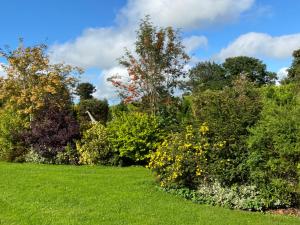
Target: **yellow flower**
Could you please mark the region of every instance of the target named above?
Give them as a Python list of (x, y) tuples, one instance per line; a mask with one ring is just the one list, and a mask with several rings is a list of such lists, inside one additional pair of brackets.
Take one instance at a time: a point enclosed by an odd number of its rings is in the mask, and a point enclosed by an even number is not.
[(200, 129), (199, 130), (202, 135), (206, 134), (209, 130), (208, 125), (207, 127), (206, 123), (203, 123), (200, 127)]
[(184, 147), (188, 148), (192, 146), (192, 144), (184, 144)]

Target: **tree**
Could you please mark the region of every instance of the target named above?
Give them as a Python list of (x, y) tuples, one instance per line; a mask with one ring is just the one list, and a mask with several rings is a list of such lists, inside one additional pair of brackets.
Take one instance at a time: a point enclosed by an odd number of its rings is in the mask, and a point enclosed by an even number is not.
[(226, 75), (225, 69), (220, 65), (214, 62), (200, 62), (202, 63), (198, 63), (195, 67), (190, 70), (189, 75), (189, 79), (186, 83), (186, 87), (188, 90), (193, 92), (198, 91), (203, 91), (207, 89), (215, 90), (219, 90), (226, 86), (230, 84), (228, 80), (225, 75)]
[(27, 118), (32, 118), (37, 111), (50, 104), (59, 108), (63, 108), (71, 103), (71, 91), (77, 80), (72, 76), (82, 72), (79, 68), (72, 67), (68, 65), (60, 64), (50, 64), (49, 59), (45, 52), (47, 46), (43, 45), (39, 45), (31, 47), (24, 47), (22, 42), (19, 47), (13, 51), (9, 51), (0, 50), (0, 55), (2, 55), (8, 63), (8, 65), (3, 67), (8, 77), (0, 80), (0, 102), (2, 101), (5, 108), (14, 108), (18, 113), (29, 116)]
[(226, 72), (226, 77), (231, 81), (235, 80), (239, 76), (244, 74), (247, 78), (249, 80), (260, 86), (260, 85), (269, 84), (274, 84), (277, 78), (276, 73), (267, 71), (266, 65), (261, 61), (258, 59), (251, 57), (243, 56), (239, 56), (237, 57), (227, 58), (223, 64), (222, 65), (224, 68)]
[(299, 82), (300, 80), (300, 49), (293, 52), (293, 58), (294, 58), (291, 66), (288, 70), (288, 74), (287, 78), (282, 81), (282, 83), (284, 83)]
[(95, 86), (94, 86), (90, 83), (81, 83), (77, 86), (76, 90), (76, 94), (80, 97), (80, 101), (90, 99), (94, 98), (93, 97), (92, 95), (96, 90)]
[(159, 104), (164, 100), (168, 98), (173, 94), (175, 89), (178, 85), (181, 77), (185, 76), (184, 66), (185, 66), (189, 58), (184, 49), (177, 31), (170, 27), (157, 29), (150, 21), (151, 18), (147, 17), (141, 21), (137, 34), (137, 40), (135, 44), (135, 55), (128, 50), (126, 50), (125, 55), (118, 62), (125, 67), (128, 72), (129, 78), (127, 83), (125, 83), (120, 80), (120, 76), (113, 76), (108, 79), (117, 88), (120, 95), (124, 102), (129, 103), (135, 101), (141, 101), (145, 104), (147, 109), (153, 114), (157, 113)]
[(234, 80), (238, 79), (240, 76), (244, 76), (250, 81), (254, 83), (259, 86), (267, 84), (274, 84), (277, 77), (275, 73), (267, 71), (266, 66), (259, 60), (255, 58), (243, 56), (227, 58), (223, 64), (217, 64), (213, 62), (202, 62), (198, 64), (190, 70), (189, 75), (189, 80), (185, 83), (187, 90), (194, 92), (197, 91), (203, 91), (208, 89), (213, 90), (220, 90), (227, 86), (229, 87), (232, 86)]
[(90, 119), (87, 113), (87, 111), (89, 111), (95, 119), (103, 124), (105, 124), (106, 123), (108, 119), (109, 107), (107, 100), (91, 99), (86, 99), (80, 101), (77, 106), (79, 119), (80, 123), (85, 123), (90, 122)]

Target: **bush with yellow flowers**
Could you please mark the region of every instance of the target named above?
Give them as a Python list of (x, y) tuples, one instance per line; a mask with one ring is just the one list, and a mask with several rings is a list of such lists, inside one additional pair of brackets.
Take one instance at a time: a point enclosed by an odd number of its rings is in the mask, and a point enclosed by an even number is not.
[(184, 132), (171, 134), (159, 146), (156, 152), (152, 153), (148, 167), (155, 172), (162, 187), (172, 187), (170, 188), (187, 187), (194, 188), (206, 180), (207, 176), (205, 169), (207, 162), (207, 152), (212, 151), (221, 150), (224, 143), (212, 144), (209, 140), (208, 135), (209, 127), (204, 123), (197, 129), (195, 129), (191, 126), (187, 126)]

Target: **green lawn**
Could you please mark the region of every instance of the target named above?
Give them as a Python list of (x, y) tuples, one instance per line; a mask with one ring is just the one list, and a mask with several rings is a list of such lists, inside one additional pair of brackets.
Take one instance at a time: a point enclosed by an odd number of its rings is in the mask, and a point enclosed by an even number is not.
[(0, 225), (44, 225), (95, 224), (108, 225), (113, 224), (144, 225), (148, 224), (159, 225), (193, 224), (214, 225), (250, 225), (300, 224), (299, 218), (238, 211), (202, 205), (198, 205), (175, 196), (159, 191), (153, 182), (153, 178), (148, 170), (140, 167), (122, 168), (100, 167), (87, 167), (17, 164), (0, 163)]

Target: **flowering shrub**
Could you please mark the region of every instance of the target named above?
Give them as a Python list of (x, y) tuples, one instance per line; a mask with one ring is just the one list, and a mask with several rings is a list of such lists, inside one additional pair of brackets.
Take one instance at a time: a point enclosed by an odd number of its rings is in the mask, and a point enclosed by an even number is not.
[(198, 130), (193, 129), (192, 126), (187, 126), (185, 132), (172, 134), (159, 146), (156, 152), (152, 153), (148, 167), (157, 174), (161, 187), (195, 187), (206, 179), (205, 169), (207, 162), (206, 153), (209, 151), (216, 151), (222, 149), (224, 143), (222, 142), (215, 144), (210, 144), (207, 135), (206, 135), (209, 129), (207, 125), (203, 124)]

